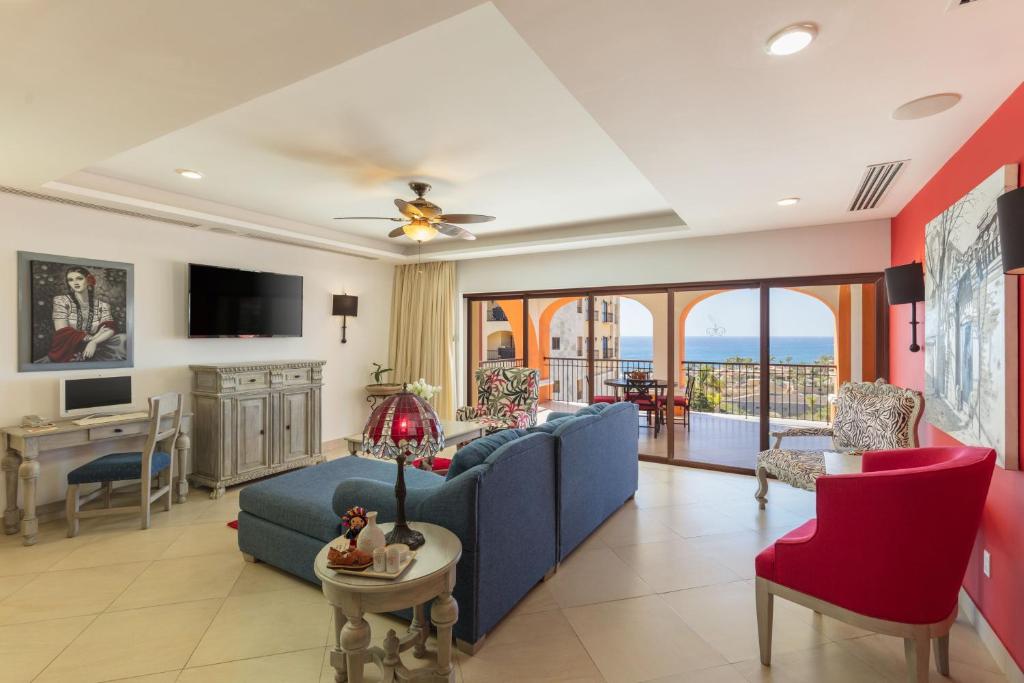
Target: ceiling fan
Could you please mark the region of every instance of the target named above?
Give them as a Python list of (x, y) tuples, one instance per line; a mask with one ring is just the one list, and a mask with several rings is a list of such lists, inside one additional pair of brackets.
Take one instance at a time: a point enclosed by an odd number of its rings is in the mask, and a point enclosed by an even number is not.
[(417, 198), (409, 202), (395, 198), (394, 203), (404, 218), (359, 216), (338, 217), (334, 220), (388, 220), (404, 224), (391, 231), (387, 237), (394, 238), (404, 235), (417, 242), (424, 242), (434, 238), (439, 233), (451, 237), (469, 240), (475, 240), (477, 236), (458, 225), (488, 222), (494, 220), (493, 216), (474, 214), (445, 214), (440, 207), (423, 197), (431, 188), (430, 184), (415, 181), (408, 184)]

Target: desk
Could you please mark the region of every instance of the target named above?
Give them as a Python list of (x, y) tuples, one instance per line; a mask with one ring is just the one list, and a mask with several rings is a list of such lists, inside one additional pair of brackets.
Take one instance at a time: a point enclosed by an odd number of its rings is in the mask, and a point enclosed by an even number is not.
[[(110, 443), (127, 438), (144, 438), (149, 428), (149, 417), (125, 419), (98, 425), (78, 425), (71, 421), (59, 421), (49, 428), (11, 427), (0, 430), (4, 440), (5, 452), (2, 463), (6, 489), (6, 508), (4, 512), (4, 533), (10, 535), (18, 533), (19, 527), (24, 539), (24, 545), (35, 545), (38, 528), (36, 490), (40, 467), (37, 457), (43, 452)], [(183, 413), (180, 432), (175, 445), (178, 458), (176, 496), (176, 502), (184, 504), (188, 491), (186, 468), (191, 445), (189, 436), (192, 415)], [(19, 480), (22, 487), (23, 511), (17, 507)], [(165, 420), (168, 426), (173, 416), (166, 416)]]

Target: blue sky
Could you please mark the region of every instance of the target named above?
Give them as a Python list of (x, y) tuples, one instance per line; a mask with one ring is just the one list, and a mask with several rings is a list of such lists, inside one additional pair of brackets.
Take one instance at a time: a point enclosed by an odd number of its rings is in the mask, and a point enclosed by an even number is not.
[[(710, 328), (716, 327), (724, 329), (724, 336), (757, 336), (759, 328), (758, 291), (746, 289), (724, 292), (699, 302), (692, 310), (686, 322), (686, 336), (705, 336)], [(834, 316), (825, 304), (807, 295), (784, 289), (772, 289), (771, 294), (771, 330), (773, 336), (813, 336), (830, 337), (834, 335)], [(624, 336), (651, 336), (653, 323), (650, 312), (640, 303), (622, 296), (620, 306), (620, 334)]]

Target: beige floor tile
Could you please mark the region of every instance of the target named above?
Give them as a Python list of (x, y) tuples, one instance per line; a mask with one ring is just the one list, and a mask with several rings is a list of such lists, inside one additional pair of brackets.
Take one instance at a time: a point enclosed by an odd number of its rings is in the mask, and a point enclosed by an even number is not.
[(513, 610), (511, 614), (529, 614), (533, 613), (559, 609), (560, 607), (551, 590), (547, 582), (540, 582), (525, 596)]
[(735, 668), (751, 683), (886, 683), (890, 682), (882, 673), (835, 643), (829, 643), (813, 649), (781, 654), (773, 657), (771, 667), (763, 667), (758, 660), (749, 660), (735, 664)]
[(655, 519), (667, 526), (682, 537), (687, 538), (716, 534), (734, 533), (743, 531), (752, 530), (745, 522), (738, 518), (729, 517), (711, 505), (702, 503), (688, 505), (657, 508), (653, 512)]
[(671, 541), (633, 545), (615, 548), (614, 552), (657, 592), (662, 593), (715, 584), (737, 581), (739, 577), (722, 564), (700, 553), (684, 539), (677, 537)]
[(653, 589), (641, 579), (639, 575), (619, 558), (610, 548), (588, 551), (578, 550), (570, 555), (547, 584), (552, 595), (562, 608), (639, 596), (653, 593)]
[(41, 574), (0, 602), (0, 624), (20, 623), (99, 613), (108, 607), (147, 566), (146, 561), (126, 564), (51, 572)]
[(225, 598), (223, 607), (195, 650), (187, 666), (192, 667), (281, 653), (324, 646), (330, 617), (329, 607), (322, 597), (305, 590), (286, 590)]
[(874, 633), (842, 622), (830, 617), (817, 613), (810, 609), (784, 599), (777, 597), (774, 601), (776, 612), (783, 611), (796, 617), (824, 635), (828, 639), (834, 641), (868, 636)]
[(602, 681), (602, 676), (561, 611), (549, 611), (507, 617), (488, 636), (483, 648), (474, 656), (458, 655), (459, 667), (466, 683), (489, 681)]
[(178, 678), (180, 671), (176, 670), (171, 671), (141, 676), (117, 679), (108, 683), (174, 683)]
[(292, 589), (305, 589), (315, 595), (321, 595), (321, 589), (282, 570), (262, 562), (252, 563), (246, 562), (231, 591), (230, 596), (236, 596)]
[(37, 574), (20, 574), (9, 576), (0, 576), (0, 601), (13, 593), (31, 581), (36, 578)]
[(21, 534), (1, 537), (4, 541), (0, 548), (0, 576), (7, 576), (38, 573), (45, 571), (74, 551), (96, 540), (96, 538), (80, 536), (73, 538), (67, 538), (67, 530), (64, 524), (47, 523), (42, 525), (37, 536), (37, 544), (33, 546), (23, 546)]
[(765, 510), (760, 510), (756, 501), (751, 499), (737, 504), (713, 504), (712, 508), (729, 518), (739, 520), (744, 527), (755, 531), (765, 529), (779, 529), (787, 532), (798, 527), (814, 516), (813, 514), (807, 516), (795, 513), (786, 507), (779, 505), (768, 506)]
[(715, 534), (688, 539), (689, 543), (703, 555), (720, 563), (742, 579), (753, 579), (755, 575), (754, 560), (757, 554), (775, 540), (776, 533), (769, 530), (747, 531), (725, 534)]
[(118, 610), (205, 599), (226, 597), (230, 592), (245, 564), (239, 552), (176, 558), (153, 562), (114, 602), (109, 609)]
[(210, 624), (221, 605), (221, 600), (208, 600), (103, 614), (85, 629), (80, 636), (45, 669), (38, 679), (39, 683), (75, 681), (79, 683), (89, 683), (170, 671), (182, 668), (201, 637)]
[(182, 534), (183, 528), (153, 528), (142, 530), (136, 528), (130, 531), (102, 533), (95, 541), (73, 551), (49, 569), (54, 570), (74, 569), (124, 563), (155, 560)]
[[(728, 661), (733, 662), (756, 658), (759, 654), (753, 582), (742, 581), (664, 594), (660, 596), (675, 613)], [(773, 653), (781, 653), (813, 648), (827, 642), (826, 637), (796, 615), (776, 609), (773, 632)]]
[(672, 675), (652, 680), (645, 683), (746, 683), (746, 680), (733, 665), (725, 665), (709, 669)]
[[(880, 672), (884, 678), (882, 680), (902, 683), (906, 678), (906, 665), (902, 639), (877, 634), (867, 637), (841, 641), (837, 643), (845, 652)], [(1005, 683), (1007, 679), (989, 657), (982, 658), (977, 664), (964, 661), (963, 647), (958, 648), (955, 643), (955, 638), (951, 636), (950, 647), (950, 666), (951, 676), (947, 678), (940, 675), (934, 668), (934, 659), (930, 660), (930, 680), (934, 683)]]
[(323, 647), (224, 663), (207, 666), (185, 669), (177, 679), (178, 683), (278, 683), (286, 681), (290, 683), (315, 683), (320, 680), (324, 653)]
[(577, 607), (563, 610), (578, 635), (603, 676), (612, 683), (623, 681), (644, 681), (723, 665), (727, 662), (692, 630), (657, 595)]
[(159, 559), (232, 552), (238, 552), (237, 537), (237, 532), (225, 523), (198, 524), (186, 526), (179, 538), (163, 552)]
[(623, 546), (680, 539), (678, 535), (665, 525), (660, 522), (647, 510), (629, 506), (622, 508), (610, 517), (595, 533), (607, 546), (613, 548)]
[(95, 616), (80, 616), (68, 618), (0, 627), (0, 681), (6, 683), (27, 682), (33, 679), (75, 638), (94, 620)]
[(230, 497), (226, 496), (223, 498), (215, 501), (196, 517), (195, 523), (202, 524), (220, 522), (225, 524), (230, 521), (237, 520), (240, 509), (237, 495)]

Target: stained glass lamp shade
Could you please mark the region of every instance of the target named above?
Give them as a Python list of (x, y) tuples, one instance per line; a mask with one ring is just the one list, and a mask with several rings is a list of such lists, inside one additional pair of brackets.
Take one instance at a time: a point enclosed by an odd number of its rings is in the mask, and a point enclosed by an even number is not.
[(388, 397), (373, 410), (363, 431), (363, 451), (378, 457), (396, 460), (397, 468), (395, 491), (397, 502), (395, 525), (386, 538), (388, 543), (403, 543), (414, 549), (422, 545), (424, 541), (423, 535), (409, 528), (406, 522), (404, 505), (406, 494), (404, 471), (406, 462), (421, 457), (430, 462), (436, 454), (444, 448), (444, 436), (440, 421), (432, 407), (423, 399), (403, 389), (400, 393)]

